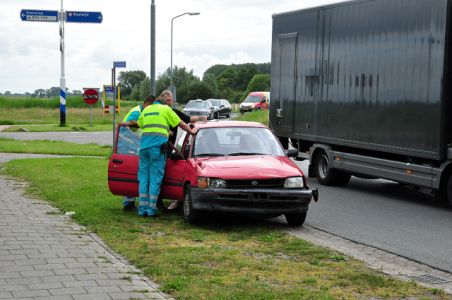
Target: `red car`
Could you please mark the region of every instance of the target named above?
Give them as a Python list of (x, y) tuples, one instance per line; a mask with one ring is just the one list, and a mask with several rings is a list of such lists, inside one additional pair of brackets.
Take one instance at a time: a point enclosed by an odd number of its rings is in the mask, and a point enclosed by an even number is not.
[[(318, 190), (308, 188), (303, 173), (290, 158), (299, 154), (295, 148), (285, 152), (278, 140), (268, 128), (260, 123), (232, 121), (197, 123), (193, 124), (196, 134), (192, 137), (183, 131), (171, 153), (167, 157), (166, 171), (161, 190), (161, 196), (166, 199), (175, 199), (183, 201), (184, 218), (191, 224), (198, 222), (201, 212), (212, 211), (255, 214), (270, 217), (284, 215), (290, 226), (301, 226), (305, 220), (311, 198), (318, 199)], [(127, 127), (120, 125), (117, 131), (117, 142), (110, 160), (108, 170), (108, 182), (110, 190), (114, 195), (138, 196), (138, 185), (137, 174), (139, 159), (138, 153), (139, 137)]]

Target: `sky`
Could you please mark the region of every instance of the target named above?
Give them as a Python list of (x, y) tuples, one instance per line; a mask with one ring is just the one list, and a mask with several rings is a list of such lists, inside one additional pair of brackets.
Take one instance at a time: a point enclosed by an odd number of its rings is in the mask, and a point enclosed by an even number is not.
[[(170, 67), (171, 47), (171, 18), (186, 12), (200, 12), (198, 16), (183, 16), (174, 20), (173, 35), (173, 66), (185, 67), (201, 79), (205, 70), (216, 64), (264, 63), (271, 61), (271, 30), (273, 14), (345, 1), (343, 0), (155, 0), (156, 10), (156, 77)], [(65, 23), (65, 70), (66, 84), (70, 91), (90, 87), (99, 88), (111, 82), (111, 69), (114, 61), (127, 61), (127, 69), (117, 69), (117, 74), (121, 71), (144, 70), (149, 77), (150, 69), (150, 0), (64, 0), (64, 10), (101, 12), (103, 16), (102, 24)], [(20, 20), (20, 10), (25, 9), (50, 10), (61, 10), (61, 0), (0, 0), (0, 93), (10, 92), (17, 93), (33, 92), (40, 88), (48, 89), (53, 86), (59, 86), (61, 63), (59, 47), (59, 24), (51, 22), (25, 22)]]

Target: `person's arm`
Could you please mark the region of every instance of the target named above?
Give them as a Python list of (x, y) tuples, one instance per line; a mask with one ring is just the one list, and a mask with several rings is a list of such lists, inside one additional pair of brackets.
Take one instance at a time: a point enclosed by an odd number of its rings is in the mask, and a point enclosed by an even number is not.
[(128, 127), (139, 127), (137, 121), (132, 120), (125, 123)]
[(128, 127), (139, 127), (137, 120), (138, 120), (141, 115), (141, 113), (137, 111), (135, 111), (127, 118), (126, 123)]
[(179, 127), (184, 130), (188, 133), (192, 135), (194, 135), (194, 133), (190, 127), (183, 121), (181, 120), (178, 125), (178, 127)]
[(190, 119), (190, 123), (199, 122), (205, 122), (207, 121), (207, 117), (205, 116), (191, 116)]

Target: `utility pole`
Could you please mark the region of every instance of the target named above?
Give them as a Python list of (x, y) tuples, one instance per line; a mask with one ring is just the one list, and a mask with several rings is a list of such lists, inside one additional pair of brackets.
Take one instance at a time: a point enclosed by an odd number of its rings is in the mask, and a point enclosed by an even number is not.
[(150, 40), (150, 56), (151, 54), (150, 61), (150, 91), (151, 95), (158, 96), (156, 95), (155, 74), (155, 0), (152, 0), (151, 9), (151, 22), (150, 35), (151, 33)]

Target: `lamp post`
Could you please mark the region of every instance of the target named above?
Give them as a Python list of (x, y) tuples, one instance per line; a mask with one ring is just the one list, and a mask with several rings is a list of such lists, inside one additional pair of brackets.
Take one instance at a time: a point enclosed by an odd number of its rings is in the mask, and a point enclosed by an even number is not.
[(186, 12), (182, 14), (176, 16), (171, 19), (171, 57), (170, 76), (170, 89), (173, 94), (174, 94), (173, 81), (173, 21), (177, 18), (181, 17), (185, 15), (193, 16), (201, 14), (198, 12)]

